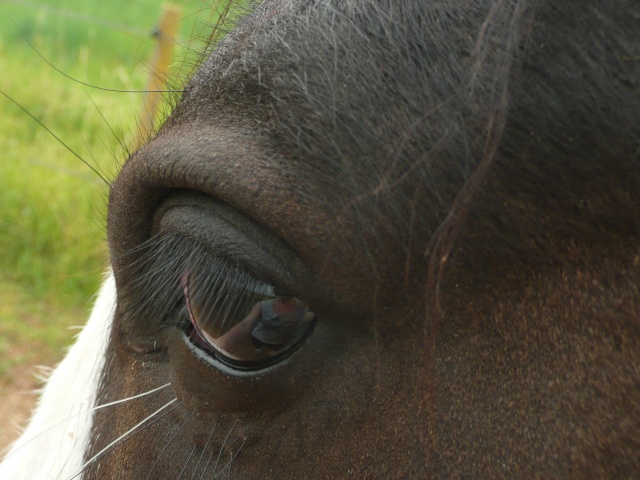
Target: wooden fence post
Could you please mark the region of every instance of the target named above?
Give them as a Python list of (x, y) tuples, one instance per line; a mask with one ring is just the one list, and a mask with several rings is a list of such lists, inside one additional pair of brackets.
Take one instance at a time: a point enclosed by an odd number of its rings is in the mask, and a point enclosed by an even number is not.
[(172, 3), (163, 6), (161, 20), (154, 34), (156, 38), (156, 45), (152, 62), (152, 68), (146, 90), (143, 108), (140, 116), (135, 147), (139, 147), (147, 141), (154, 127), (155, 120), (162, 100), (162, 91), (166, 89), (166, 82), (170, 63), (173, 55), (181, 12), (180, 8)]

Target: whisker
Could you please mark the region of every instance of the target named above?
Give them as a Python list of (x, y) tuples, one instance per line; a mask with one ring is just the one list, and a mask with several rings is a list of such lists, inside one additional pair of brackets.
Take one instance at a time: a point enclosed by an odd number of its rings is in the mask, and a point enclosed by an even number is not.
[(223, 442), (219, 450), (218, 456), (214, 465), (214, 472), (218, 465), (223, 451), (226, 444), (231, 433), (235, 427), (238, 423), (238, 420), (236, 420), (225, 437)]
[[(219, 472), (218, 474), (214, 474), (213, 478), (217, 478), (220, 475), (226, 470), (229, 475), (230, 475), (231, 469), (231, 465), (243, 447), (246, 440), (243, 439), (237, 451), (234, 453), (232, 455), (228, 462), (223, 467)], [(235, 438), (240, 438), (239, 436)]]
[(153, 389), (146, 392), (122, 399), (107, 403), (108, 404), (103, 404), (94, 408), (96, 410), (115, 405), (145, 396), (149, 395), (167, 387), (171, 385), (170, 382), (158, 387)]
[(94, 167), (76, 152), (66, 143), (59, 137), (55, 133), (33, 114), (4, 91), (0, 90), (0, 94), (2, 95), (19, 108), (30, 117), (55, 139), (72, 154), (88, 167), (92, 171), (108, 186), (111, 186), (110, 182)]
[[(149, 423), (142, 428), (139, 428), (147, 421), (152, 418), (172, 404), (177, 401), (177, 397), (173, 399), (135, 425), (105, 447), (96, 454), (81, 466), (79, 471), (68, 480), (72, 480), (78, 477), (88, 467), (107, 453), (114, 447), (133, 437), (136, 434), (142, 431), (156, 422), (174, 409), (178, 407), (181, 403), (178, 404), (161, 416), (160, 416)], [(129, 436), (132, 432), (134, 434)]]
[(143, 480), (148, 480), (155, 467), (160, 459), (162, 455), (182, 429), (192, 418), (194, 414), (190, 414), (192, 415), (184, 421), (179, 427), (162, 449), (159, 453), (156, 459), (150, 468), (147, 474)]
[[(118, 135), (97, 104), (94, 100), (90, 93), (85, 91), (86, 95), (92, 104), (95, 110), (99, 115), (103, 123), (108, 129), (111, 134), (111, 138), (115, 140), (119, 144), (121, 153), (117, 155), (113, 152), (115, 152), (114, 144), (108, 145), (105, 141), (101, 139), (101, 143), (106, 151), (112, 152), (113, 160), (116, 165), (122, 165), (122, 158), (126, 158), (131, 154), (131, 150), (127, 145), (122, 137)], [(93, 156), (91, 148), (87, 148), (87, 150), (91, 156), (95, 165), (100, 166), (100, 163)], [(100, 169), (106, 178), (113, 175), (113, 173), (109, 173), (104, 167), (100, 167)]]
[(184, 93), (184, 89), (174, 90), (169, 89), (157, 90), (143, 90), (119, 89), (103, 87), (82, 81), (68, 74), (57, 67), (42, 54), (38, 49), (34, 47), (25, 34), (15, 21), (11, 17), (11, 20), (14, 24), (15, 27), (23, 38), (24, 42), (32, 49), (37, 56), (51, 68), (59, 74), (75, 83), (79, 84), (83, 86), (98, 90), (116, 93)]
[(113, 128), (103, 113), (94, 100), (88, 92), (85, 92), (88, 98), (99, 115), (111, 133), (113, 138), (119, 143), (121, 150), (127, 154), (130, 153), (127, 147), (122, 139), (118, 136)]
[(213, 451), (212, 451), (202, 472), (200, 476), (199, 478), (198, 476), (198, 480), (203, 480), (210, 463), (212, 458), (214, 454)]
[[(60, 438), (60, 440), (57, 444), (57, 450), (54, 458), (60, 458), (60, 451), (64, 442), (63, 443), (63, 438)], [(75, 418), (79, 416), (79, 413), (74, 415), (69, 416), (65, 422), (66, 423)], [(66, 465), (69, 460), (68, 456), (62, 465), (60, 469), (61, 473), (64, 469), (65, 464)], [(52, 463), (47, 474), (48, 479), (52, 470), (56, 464)], [(61, 433), (61, 437), (63, 437), (69, 429), (63, 429)], [(60, 473), (55, 477), (59, 479)], [(74, 439), (74, 445), (78, 441)], [(74, 428), (73, 431), (77, 431), (77, 428)], [(79, 408), (82, 408), (82, 404), (80, 404)]]
[(31, 438), (14, 450), (2, 460), (8, 459), (30, 443), (36, 439), (49, 432), (53, 429), (67, 422), (72, 419), (84, 414), (91, 413), (98, 410), (115, 405), (139, 398), (149, 395), (167, 387), (171, 384), (169, 383), (140, 394), (135, 395), (127, 398), (100, 405), (84, 411), (82, 411), (66, 418), (52, 425), (35, 436)]
[[(213, 428), (208, 437), (207, 441), (204, 446), (202, 452), (194, 469), (194, 471), (191, 477), (191, 480), (194, 478), (197, 472), (198, 467), (200, 464), (203, 458), (205, 452), (217, 427), (217, 423), (216, 423)], [(209, 463), (208, 461), (207, 463), (204, 470), (202, 476), (205, 473)], [(213, 453), (212, 453), (209, 458), (209, 462), (212, 457)]]
[(179, 476), (177, 480), (180, 480), (182, 477), (196, 449), (196, 445), (195, 444), (182, 469)]

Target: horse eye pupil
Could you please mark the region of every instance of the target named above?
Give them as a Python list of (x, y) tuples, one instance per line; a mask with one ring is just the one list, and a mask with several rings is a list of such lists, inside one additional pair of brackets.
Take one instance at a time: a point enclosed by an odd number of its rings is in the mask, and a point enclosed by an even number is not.
[(187, 319), (185, 332), (192, 344), (233, 369), (244, 370), (259, 370), (278, 363), (290, 355), (302, 345), (313, 329), (316, 317), (307, 305), (288, 292), (280, 291), (241, 272), (235, 271), (213, 282), (201, 279), (196, 272), (183, 273), (181, 279)]

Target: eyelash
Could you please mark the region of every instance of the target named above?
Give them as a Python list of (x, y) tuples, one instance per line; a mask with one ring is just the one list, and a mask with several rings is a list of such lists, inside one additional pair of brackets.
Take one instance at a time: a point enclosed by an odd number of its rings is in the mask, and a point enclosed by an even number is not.
[[(305, 305), (292, 295), (275, 297), (275, 287), (256, 278), (240, 266), (220, 257), (211, 255), (198, 245), (179, 235), (162, 235), (154, 238), (138, 250), (139, 258), (130, 264), (136, 283), (134, 300), (131, 309), (135, 317), (157, 322), (160, 318), (163, 326), (180, 328), (194, 351), (218, 369), (232, 375), (239, 376), (264, 371), (284, 362), (303, 344), (312, 333), (316, 324), (315, 314)], [(272, 321), (279, 320), (278, 328), (286, 327), (286, 332), (280, 334), (284, 342), (278, 345), (263, 343), (256, 337), (257, 323), (266, 323), (264, 318), (254, 316), (255, 322), (248, 335), (227, 351), (214, 345), (257, 308), (261, 310), (271, 305)], [(268, 329), (262, 325), (263, 333)]]

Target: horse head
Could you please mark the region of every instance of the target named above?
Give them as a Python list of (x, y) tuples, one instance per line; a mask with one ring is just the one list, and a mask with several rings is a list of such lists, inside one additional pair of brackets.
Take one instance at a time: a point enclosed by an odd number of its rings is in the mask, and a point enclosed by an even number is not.
[[(112, 266), (84, 332), (51, 379), (31, 425), (0, 468), (4, 478), (131, 478), (346, 478), (630, 476), (640, 468), (639, 336), (640, 274), (640, 42), (637, 34), (640, 9), (634, 1), (600, 2), (354, 0), (342, 1), (266, 0), (255, 4), (220, 43), (209, 50), (158, 134), (129, 157), (111, 188), (107, 231)], [(86, 409), (71, 421), (59, 405), (65, 395), (85, 400)], [(65, 434), (40, 434), (58, 422)]]

